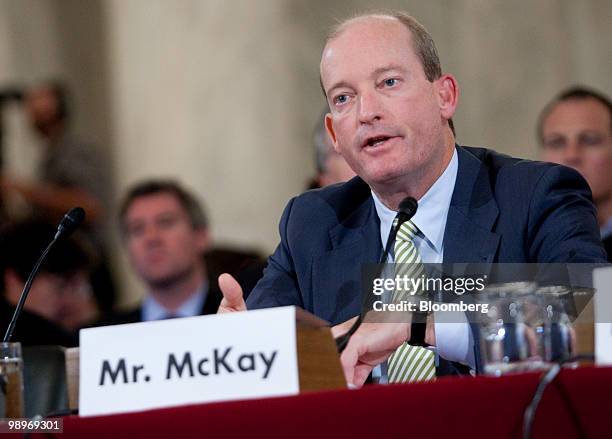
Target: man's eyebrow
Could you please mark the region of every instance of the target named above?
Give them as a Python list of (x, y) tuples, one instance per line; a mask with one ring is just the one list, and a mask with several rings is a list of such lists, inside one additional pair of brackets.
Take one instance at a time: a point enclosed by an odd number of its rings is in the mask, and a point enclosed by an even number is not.
[(559, 132), (553, 131), (555, 132), (551, 132), (542, 136), (542, 139), (545, 140), (560, 138), (564, 138), (567, 136), (564, 134)]
[(603, 132), (598, 129), (594, 128), (584, 128), (579, 131), (579, 134), (594, 134), (599, 135), (604, 134)]
[(404, 72), (405, 68), (399, 65), (392, 64), (387, 66), (376, 68), (372, 74), (372, 76), (377, 76), (381, 74), (396, 70), (396, 71), (400, 71)]
[(131, 227), (139, 225), (144, 224), (144, 221), (141, 219), (126, 219), (124, 223), (124, 226), (127, 227)]
[(172, 218), (179, 217), (180, 215), (179, 213), (171, 210), (166, 210), (168, 211), (162, 211), (156, 214), (153, 218), (155, 219), (159, 219)]
[[(336, 83), (335, 83), (329, 88), (329, 92), (328, 93), (338, 88), (350, 88), (350, 86), (348, 82), (344, 81), (340, 81)], [(326, 95), (325, 90), (323, 90)]]

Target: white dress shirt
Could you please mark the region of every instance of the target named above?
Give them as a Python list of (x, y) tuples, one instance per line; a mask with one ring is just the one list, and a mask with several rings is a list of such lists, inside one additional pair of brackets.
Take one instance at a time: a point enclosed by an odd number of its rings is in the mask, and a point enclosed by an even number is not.
[(601, 238), (602, 240), (612, 235), (612, 218), (609, 218), (606, 222), (600, 229)]
[[(418, 202), (418, 209), (411, 221), (418, 227), (418, 232), (413, 239), (415, 245), (424, 263), (442, 263), (444, 250), (443, 245), (444, 235), (450, 204), (456, 181), (458, 169), (458, 156), (456, 148), (449, 164), (443, 173)], [(447, 360), (460, 362), (474, 368), (475, 364), (473, 348), (473, 340), (466, 316), (462, 313), (458, 313), (453, 319), (454, 323), (435, 323), (436, 347), (439, 355)], [(397, 213), (384, 205), (373, 191), (372, 193), (376, 209), (380, 222), (381, 242), (385, 245), (389, 236), (393, 221)], [(393, 262), (393, 255), (389, 254), (388, 262)], [(434, 322), (437, 315), (434, 311)]]
[(200, 315), (206, 298), (208, 287), (207, 283), (204, 283), (201, 287), (196, 290), (179, 308), (171, 312), (157, 301), (156, 301), (152, 295), (148, 294), (143, 302), (141, 313), (142, 321), (154, 321), (168, 318), (170, 314), (174, 317), (190, 317)]

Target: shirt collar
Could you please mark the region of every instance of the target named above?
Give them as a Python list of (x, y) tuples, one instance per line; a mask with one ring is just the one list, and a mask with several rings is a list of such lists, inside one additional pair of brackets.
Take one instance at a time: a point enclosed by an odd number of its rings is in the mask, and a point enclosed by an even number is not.
[(142, 309), (142, 321), (153, 321), (168, 318), (169, 314), (178, 317), (188, 317), (200, 315), (204, 304), (208, 287), (206, 281), (202, 286), (195, 291), (179, 308), (173, 311), (168, 310), (155, 299), (152, 295), (148, 294), (143, 302)]
[(612, 235), (612, 218), (609, 218), (606, 222), (601, 228), (600, 230), (601, 238), (604, 239), (611, 235)]
[[(458, 154), (455, 148), (450, 162), (442, 174), (418, 202), (418, 209), (412, 220), (426, 240), (438, 253), (442, 253), (444, 233), (450, 204), (456, 181), (458, 169)], [(381, 225), (380, 231), (381, 235), (381, 241), (384, 245), (388, 238), (392, 224), (397, 212), (390, 209), (382, 203), (376, 194), (372, 191), (375, 206)]]

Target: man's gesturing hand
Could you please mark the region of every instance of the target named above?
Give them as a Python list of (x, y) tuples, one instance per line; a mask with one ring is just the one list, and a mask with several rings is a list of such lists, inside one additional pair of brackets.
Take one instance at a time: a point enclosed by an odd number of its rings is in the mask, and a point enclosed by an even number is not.
[(219, 276), (218, 280), (219, 286), (223, 294), (223, 298), (218, 309), (217, 313), (235, 312), (247, 310), (245, 301), (244, 301), (242, 288), (239, 284), (230, 274), (224, 273)]
[(366, 323), (364, 322), (351, 338), (346, 348), (341, 355), (341, 362), (345, 376), (348, 385), (358, 387), (362, 386), (373, 368), (384, 361), (404, 342), (410, 338), (410, 323)]

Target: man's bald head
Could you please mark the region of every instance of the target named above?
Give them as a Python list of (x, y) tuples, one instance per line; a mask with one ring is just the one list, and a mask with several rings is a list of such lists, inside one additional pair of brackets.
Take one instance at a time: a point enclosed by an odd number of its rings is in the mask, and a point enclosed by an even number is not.
[(442, 73), (441, 65), (435, 44), (433, 39), (424, 26), (419, 23), (415, 18), (405, 13), (399, 12), (384, 14), (370, 14), (360, 15), (343, 21), (332, 28), (327, 37), (325, 45), (337, 37), (345, 30), (354, 24), (365, 21), (374, 20), (393, 20), (398, 21), (410, 31), (415, 52), (420, 59), (427, 79), (431, 82), (440, 77)]

